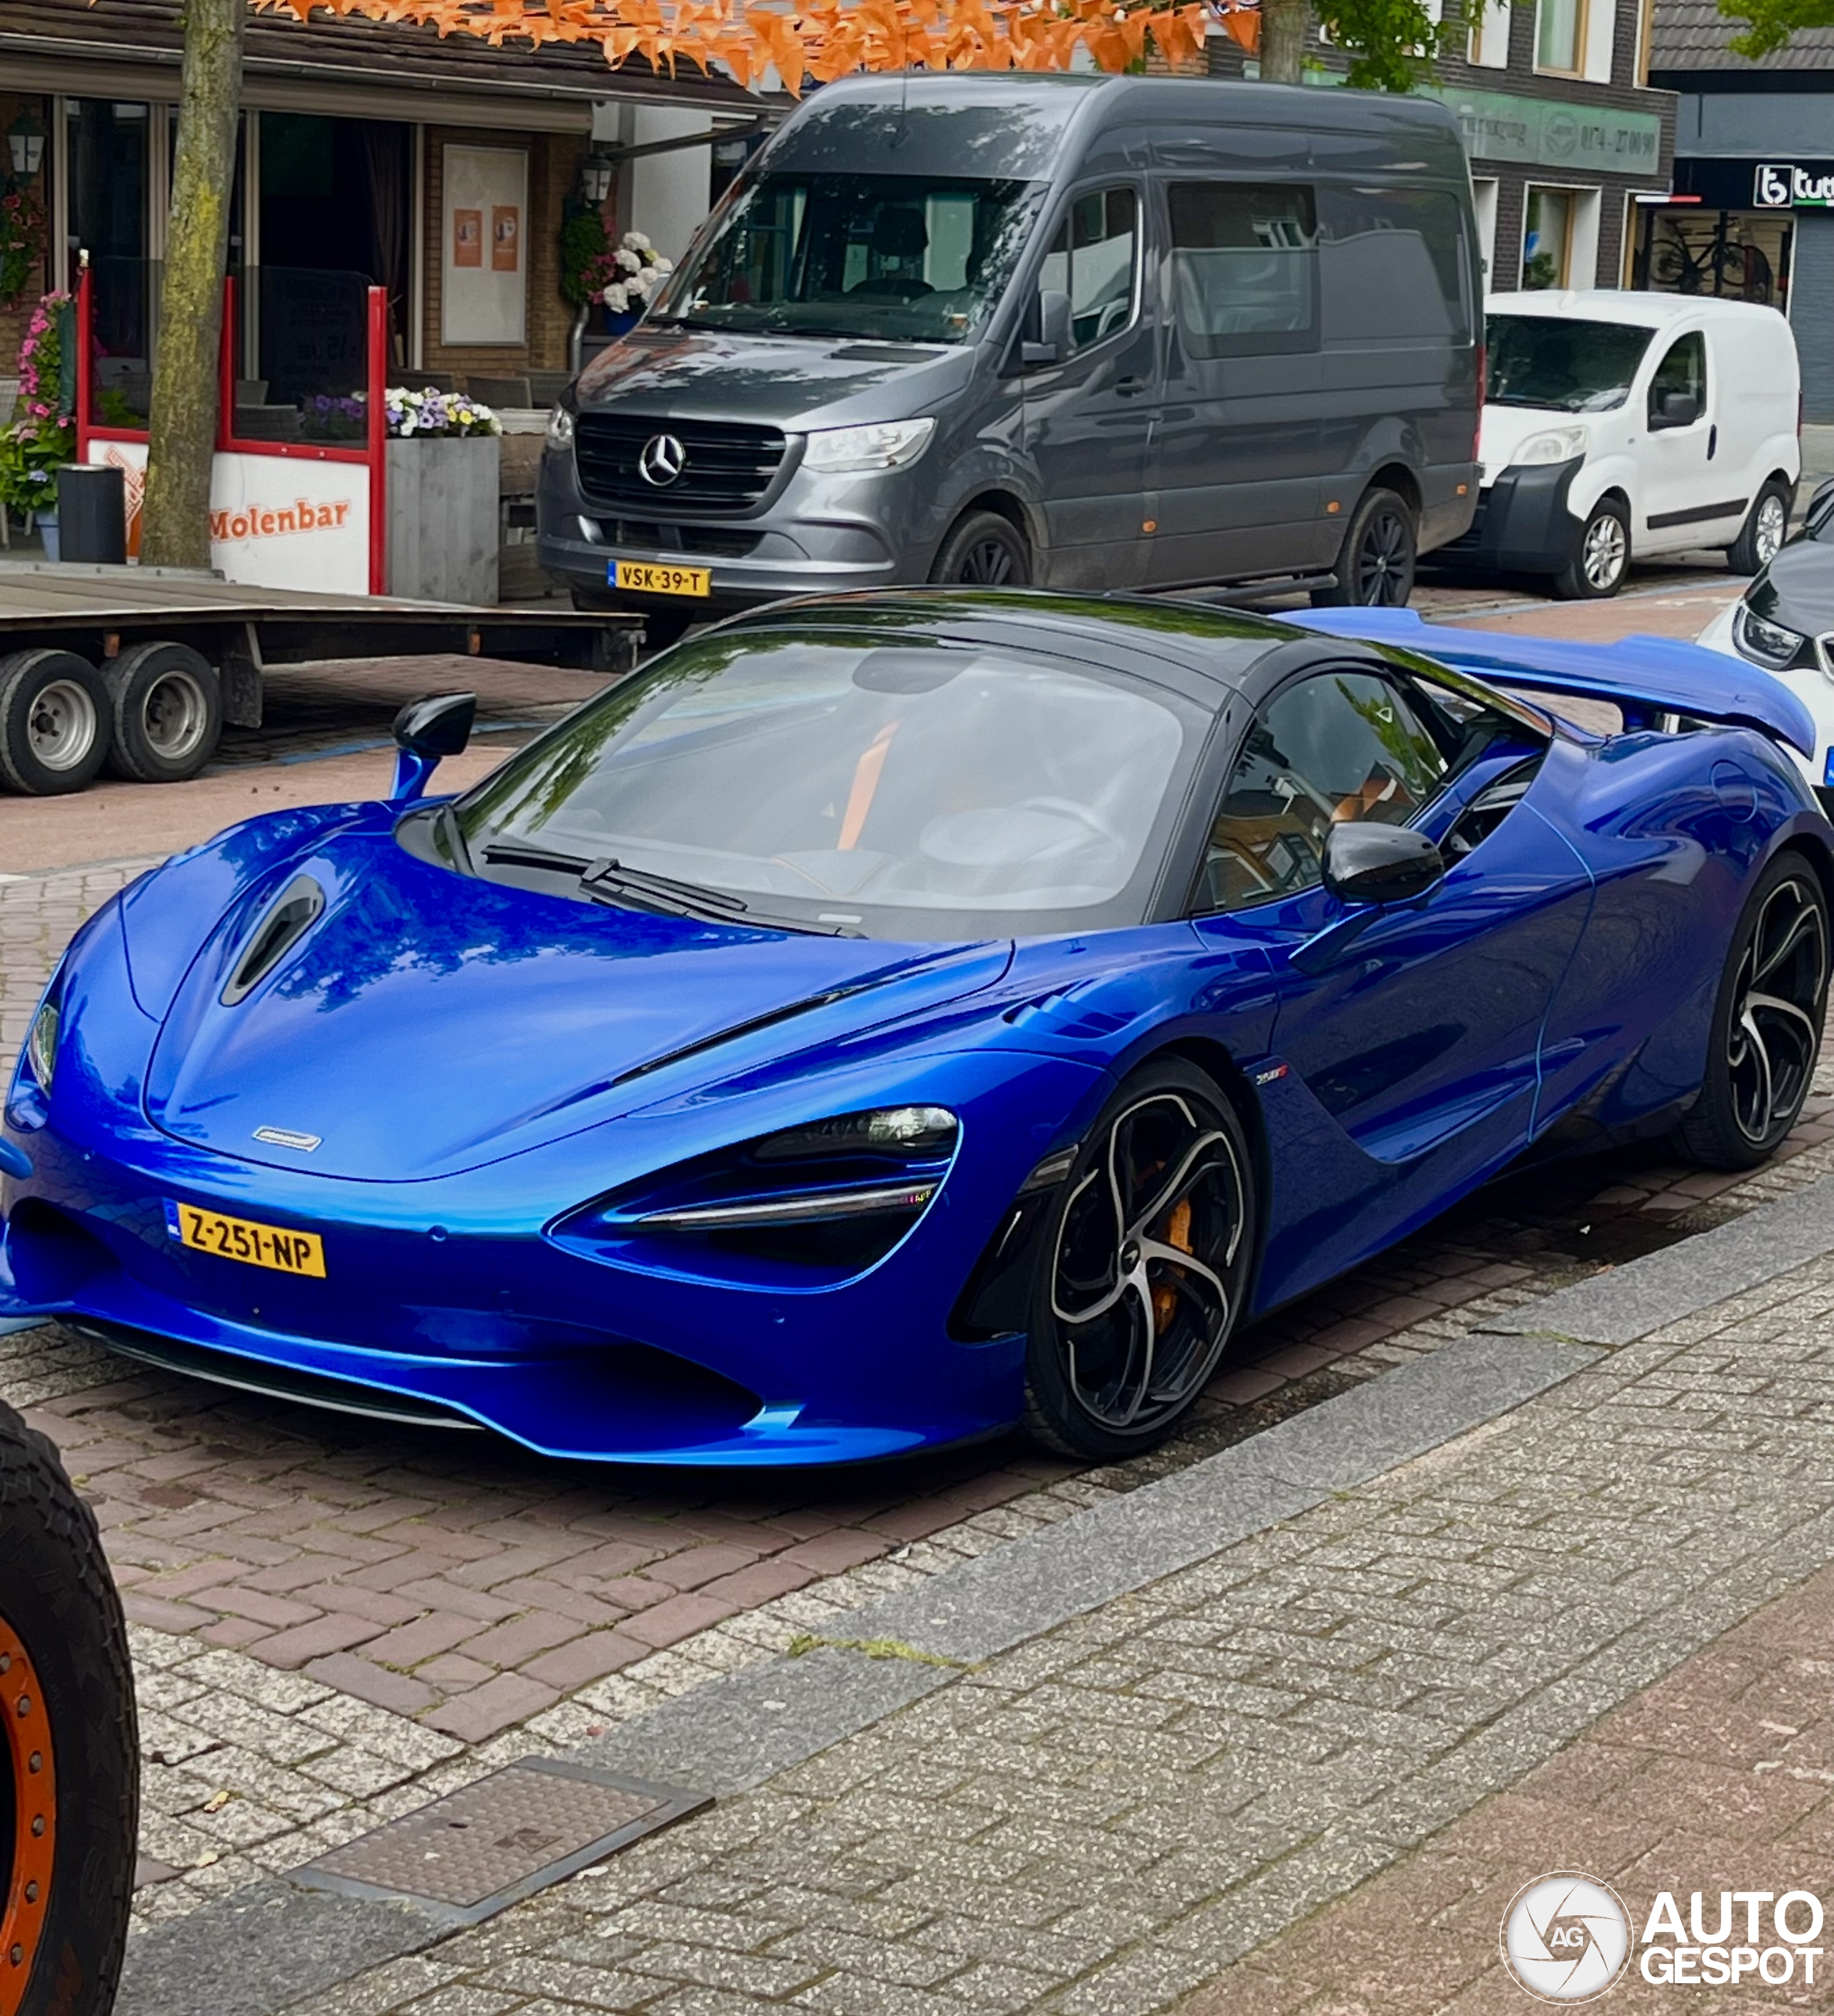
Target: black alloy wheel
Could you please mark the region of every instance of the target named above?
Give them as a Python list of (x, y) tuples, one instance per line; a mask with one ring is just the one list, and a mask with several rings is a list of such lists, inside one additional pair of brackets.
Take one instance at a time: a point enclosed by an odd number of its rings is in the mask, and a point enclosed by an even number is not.
[(1164, 1059), (1130, 1075), (1084, 1142), (1041, 1250), (1028, 1357), (1026, 1425), (1048, 1447), (1083, 1458), (1109, 1459), (1137, 1453), (1162, 1440), (1190, 1409), (1216, 1367), (1240, 1314), (1255, 1244), (1256, 1211), (1245, 1136), (1230, 1102), (1211, 1080), (1180, 1059)]
[(931, 577), (934, 582), (994, 588), (1014, 588), (1029, 585), (1032, 578), (1030, 553), (1023, 535), (1006, 519), (992, 512), (977, 512), (967, 515), (953, 529), (939, 554)]
[(1414, 517), (1406, 500), (1393, 491), (1378, 488), (1367, 492), (1352, 514), (1336, 564), (1337, 585), (1314, 592), (1312, 599), (1316, 606), (1405, 607), (1410, 600), (1414, 581), (1418, 540)]
[(138, 1733), (124, 1623), (92, 1514), (73, 1489), (51, 1444), (0, 1404), (0, 2016), (108, 2016), (124, 1958), (137, 1856)]
[(1707, 1068), (1699, 1099), (1678, 1132), (1679, 1143), (1690, 1158), (1708, 1167), (1731, 1169), (1753, 1168), (1765, 1160), (1793, 1128), (1812, 1083), (1822, 1036), (1830, 967), (1828, 905), (1815, 872), (1800, 855), (1788, 851), (1771, 864), (1758, 882), (1734, 937), (1716, 1006)]

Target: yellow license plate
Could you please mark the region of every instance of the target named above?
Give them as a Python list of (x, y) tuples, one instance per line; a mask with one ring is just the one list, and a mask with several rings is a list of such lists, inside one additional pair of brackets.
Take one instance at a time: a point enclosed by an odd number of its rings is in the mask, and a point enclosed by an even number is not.
[(274, 1227), (168, 1201), (165, 1207), (168, 1230), (188, 1248), (290, 1274), (325, 1278), (326, 1275), (322, 1240), (316, 1234)]
[(620, 589), (650, 593), (706, 599), (711, 593), (710, 569), (625, 560), (613, 562), (612, 585)]

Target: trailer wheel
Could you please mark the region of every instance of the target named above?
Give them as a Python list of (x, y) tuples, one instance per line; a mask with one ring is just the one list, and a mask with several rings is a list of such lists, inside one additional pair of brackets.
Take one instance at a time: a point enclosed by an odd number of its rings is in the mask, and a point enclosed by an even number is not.
[(221, 686), (218, 673), (196, 650), (179, 643), (152, 642), (132, 646), (105, 666), (103, 674), (110, 697), (112, 740), (106, 765), (111, 774), (138, 783), (172, 783), (195, 776), (214, 752), (223, 724)]
[(56, 795), (81, 790), (96, 776), (108, 752), (110, 697), (100, 674), (85, 660), (67, 651), (38, 648), (0, 657), (0, 787), (28, 795)]
[(135, 1709), (124, 1621), (92, 1515), (74, 1490), (51, 1444), (0, 1404), (0, 2011), (5, 2016), (106, 2016), (122, 1964), (136, 1859), (138, 1750)]

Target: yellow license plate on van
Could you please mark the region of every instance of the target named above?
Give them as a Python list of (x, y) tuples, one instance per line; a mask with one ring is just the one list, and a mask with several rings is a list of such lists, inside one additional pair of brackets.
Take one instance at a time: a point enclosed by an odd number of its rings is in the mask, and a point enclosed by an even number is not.
[(620, 589), (654, 594), (700, 598), (711, 596), (710, 569), (625, 560), (613, 562), (612, 585)]
[(283, 1229), (168, 1201), (165, 1210), (169, 1232), (189, 1249), (293, 1275), (326, 1278), (322, 1242), (316, 1234)]

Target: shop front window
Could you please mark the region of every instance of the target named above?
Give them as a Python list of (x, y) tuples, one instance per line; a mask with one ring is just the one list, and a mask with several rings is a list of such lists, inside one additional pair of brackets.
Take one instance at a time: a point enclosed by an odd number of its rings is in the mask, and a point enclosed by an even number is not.
[(1789, 212), (1749, 214), (1693, 208), (1659, 211), (1645, 221), (1645, 239), (1634, 276), (1638, 285), (1662, 292), (1703, 295), (1781, 308), (1785, 304), (1793, 223)]
[(1532, 188), (1527, 192), (1522, 279), (1523, 290), (1561, 289), (1569, 285), (1573, 201), (1571, 191)]
[(76, 246), (88, 253), (94, 305), (95, 369), (98, 398), (106, 401), (105, 416), (125, 424), (137, 424), (146, 409), (151, 369), (151, 308), (157, 290), (148, 257), (150, 107), (146, 103), (74, 98), (66, 102), (68, 171), (68, 231)]

